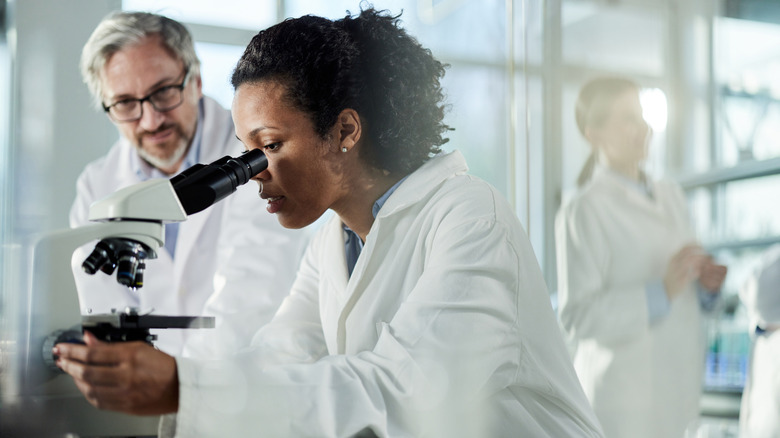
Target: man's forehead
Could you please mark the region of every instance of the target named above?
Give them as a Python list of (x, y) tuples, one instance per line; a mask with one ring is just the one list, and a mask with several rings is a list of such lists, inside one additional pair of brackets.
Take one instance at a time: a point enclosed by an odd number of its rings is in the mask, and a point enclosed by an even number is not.
[(184, 67), (184, 63), (159, 46), (147, 44), (137, 44), (125, 48), (115, 53), (108, 59), (101, 72), (101, 79), (105, 97), (137, 93), (146, 93), (159, 86), (182, 78)]

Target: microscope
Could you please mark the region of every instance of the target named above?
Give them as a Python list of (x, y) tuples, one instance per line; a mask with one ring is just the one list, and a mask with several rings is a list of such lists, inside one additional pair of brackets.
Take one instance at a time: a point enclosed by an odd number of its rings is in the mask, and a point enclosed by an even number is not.
[(226, 156), (209, 164), (198, 164), (169, 179), (154, 179), (122, 189), (90, 206), (89, 219), (95, 223), (76, 228), (55, 231), (34, 239), (28, 259), (32, 267), (26, 282), (29, 293), (20, 305), (23, 316), (16, 326), (17, 333), (14, 351), (2, 353), (13, 357), (5, 360), (11, 379), (5, 378), (3, 392), (17, 394), (24, 399), (49, 406), (46, 415), (56, 417), (49, 420), (59, 421), (67, 432), (88, 435), (111, 435), (124, 421), (129, 424), (122, 434), (137, 435), (136, 418), (110, 412), (100, 411), (88, 405), (76, 388), (71, 378), (57, 369), (51, 349), (58, 342), (81, 342), (82, 331), (87, 330), (107, 342), (140, 341), (151, 343), (156, 339), (148, 330), (161, 328), (182, 329), (214, 327), (213, 317), (194, 316), (140, 315), (134, 308), (108, 314), (82, 315), (70, 263), (74, 250), (97, 239), (96, 247), (82, 265), (84, 272), (94, 275), (115, 275), (118, 282), (130, 288), (143, 288), (143, 274), (147, 262), (156, 258), (156, 253), (164, 243), (164, 223), (182, 221), (232, 194), (236, 189), (267, 168), (267, 159), (261, 150), (255, 149), (234, 158)]

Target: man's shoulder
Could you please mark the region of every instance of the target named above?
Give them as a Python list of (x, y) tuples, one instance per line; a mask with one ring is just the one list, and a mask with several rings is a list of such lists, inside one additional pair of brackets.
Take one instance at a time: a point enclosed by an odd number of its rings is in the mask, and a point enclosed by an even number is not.
[(106, 154), (88, 163), (78, 178), (82, 180), (99, 181), (103, 184), (110, 181), (122, 181), (127, 179), (132, 173), (129, 162), (130, 158), (130, 154), (134, 153), (131, 146), (124, 141), (119, 140), (110, 148)]
[(203, 134), (201, 154), (201, 161), (210, 161), (224, 154), (229, 154), (234, 155), (241, 152), (243, 148), (240, 143), (236, 138), (231, 113), (215, 100), (205, 95), (203, 97)]

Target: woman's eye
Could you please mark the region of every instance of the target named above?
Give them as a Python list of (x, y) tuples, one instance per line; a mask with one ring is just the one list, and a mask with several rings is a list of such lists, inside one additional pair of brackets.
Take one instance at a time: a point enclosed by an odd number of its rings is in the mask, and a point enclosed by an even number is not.
[(278, 143), (274, 143), (264, 146), (264, 149), (273, 151), (279, 148), (280, 144)]

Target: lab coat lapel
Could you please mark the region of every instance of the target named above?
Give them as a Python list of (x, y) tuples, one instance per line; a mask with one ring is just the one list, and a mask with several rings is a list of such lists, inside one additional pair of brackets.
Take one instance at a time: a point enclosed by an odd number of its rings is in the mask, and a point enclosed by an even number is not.
[(348, 297), (347, 292), (349, 277), (346, 262), (344, 233), (340, 219), (336, 216), (326, 225), (333, 228), (327, 234), (327, 239), (326, 244), (333, 256), (326, 261), (324, 272), (329, 285), (335, 293), (335, 296), (338, 298), (339, 308), (342, 308), (345, 302)]
[[(179, 284), (184, 269), (187, 265), (190, 254), (204, 226), (211, 215), (217, 211), (221, 213), (222, 209), (213, 206), (188, 217), (186, 221), (180, 224), (175, 252), (174, 277)], [(205, 122), (202, 128), (202, 135), (199, 162), (206, 164), (210, 163), (227, 154), (234, 153), (234, 151), (225, 149), (235, 144), (231, 141), (226, 141), (227, 133), (220, 129), (216, 117), (208, 117), (204, 116), (200, 118)], [(213, 112), (217, 103), (209, 98), (203, 97), (203, 113)]]
[(651, 181), (651, 188), (653, 192), (653, 196), (647, 196), (634, 188), (629, 186), (627, 182), (622, 180), (611, 171), (601, 168), (596, 177), (605, 179), (607, 183), (606, 186), (614, 190), (623, 198), (625, 202), (632, 205), (640, 212), (660, 217), (666, 217), (662, 204), (659, 200), (658, 187)]
[(348, 279), (344, 245), (343, 231), (340, 218), (335, 214), (330, 220), (323, 225), (324, 238), (322, 246), (326, 249), (328, 256), (322, 259), (322, 268), (320, 272), (325, 291), (320, 297), (321, 301), (320, 309), (323, 326), (329, 328), (323, 331), (328, 350), (334, 353), (340, 349), (337, 339), (339, 320), (348, 297), (347, 293)]
[[(366, 290), (365, 283), (375, 272), (375, 268), (367, 268), (372, 265), (371, 257), (384, 257), (384, 254), (376, 254), (374, 248), (377, 244), (375, 237), (379, 234), (378, 228), (383, 225), (383, 218), (394, 214), (428, 196), (429, 192), (451, 176), (467, 172), (468, 168), (460, 152), (455, 151), (450, 153), (443, 154), (436, 160), (429, 161), (407, 177), (386, 202), (380, 211), (369, 232), (362, 252), (354, 268), (351, 279), (346, 276), (346, 262), (344, 250), (344, 233), (341, 229), (341, 222), (336, 222), (339, 227), (338, 233), (332, 231), (331, 236), (338, 236), (337, 242), (332, 242), (340, 247), (333, 249), (334, 254), (338, 249), (339, 255), (333, 260), (334, 266), (329, 267), (328, 273), (333, 276), (332, 284), (336, 284), (343, 279), (345, 283), (343, 288), (339, 286), (339, 304), (338, 327), (336, 336), (337, 354), (346, 354), (347, 342), (346, 333), (347, 319)], [(345, 274), (340, 278), (339, 273)]]

